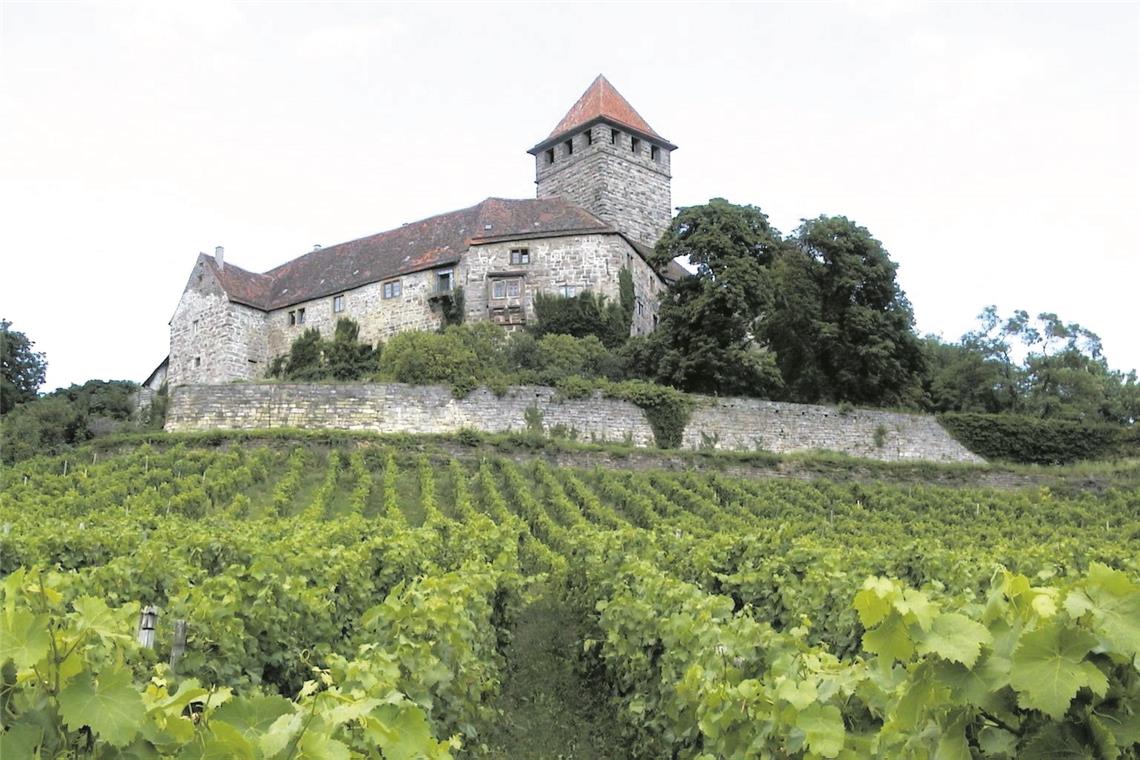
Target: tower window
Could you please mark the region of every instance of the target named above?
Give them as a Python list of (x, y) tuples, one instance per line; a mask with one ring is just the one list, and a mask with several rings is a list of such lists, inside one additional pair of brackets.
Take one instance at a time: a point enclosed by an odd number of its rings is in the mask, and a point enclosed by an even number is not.
[(593, 139), (592, 130), (588, 130), (585, 134), (586, 140), (587, 145), (593, 145)]
[(194, 358), (194, 367), (197, 368), (201, 366), (201, 357), (199, 356)]
[(529, 250), (525, 248), (520, 249), (512, 249), (510, 252), (510, 263), (513, 265), (526, 265), (530, 263), (530, 259)]
[(611, 144), (615, 145), (619, 143), (618, 142), (620, 134), (619, 130), (611, 129)]
[(564, 143), (566, 155), (573, 155), (573, 142), (571, 138)]
[(546, 151), (545, 155), (547, 165), (554, 163), (554, 149), (552, 148)]
[(652, 160), (656, 161), (660, 161), (660, 151), (659, 147), (655, 145), (651, 145), (650, 150), (650, 155)]
[(641, 142), (639, 138), (633, 137), (631, 140), (631, 151), (634, 153), (638, 153), (640, 148), (640, 142)]

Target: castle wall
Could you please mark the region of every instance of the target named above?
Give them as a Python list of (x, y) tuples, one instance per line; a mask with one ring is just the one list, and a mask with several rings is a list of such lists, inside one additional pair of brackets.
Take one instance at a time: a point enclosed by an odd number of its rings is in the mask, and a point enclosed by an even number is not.
[[(624, 239), (615, 234), (543, 238), (475, 245), (465, 254), (459, 282), (464, 288), (466, 319), (470, 321), (494, 319), (494, 310), (519, 305), (527, 322), (534, 320), (534, 293), (558, 294), (564, 286), (572, 286), (577, 294), (587, 290), (604, 295), (616, 303), (620, 299), (618, 273), (624, 267), (629, 267), (634, 278), (635, 294), (642, 302), (641, 310), (635, 309), (634, 335), (652, 330), (657, 308), (657, 294), (664, 287), (655, 273)], [(492, 275), (523, 278), (519, 298), (493, 299), (491, 289)], [(511, 250), (526, 249), (530, 260), (529, 264), (511, 264)]]
[[(645, 447), (654, 445), (653, 434), (642, 411), (630, 403), (597, 397), (562, 401), (551, 388), (516, 387), (500, 398), (481, 388), (463, 399), (454, 399), (447, 387), (388, 384), (231, 384), (183, 386), (173, 389), (167, 413), (166, 429), (171, 432), (218, 429), (257, 429), (283, 427), (364, 430), (391, 433), (453, 433), (464, 427), (490, 432), (526, 431), (528, 409), (538, 409), (547, 432), (555, 425), (574, 432), (580, 440), (619, 441)], [(702, 397), (683, 436), (682, 447), (785, 452), (809, 450), (828, 450), (884, 461), (915, 460), (978, 462), (982, 461), (955, 441), (932, 417), (873, 410), (840, 411), (835, 408), (740, 399)]]
[[(348, 318), (358, 323), (360, 330), (358, 339), (371, 344), (385, 340), (400, 332), (411, 330), (435, 330), (441, 325), (441, 311), (429, 302), (429, 296), (435, 291), (438, 271), (451, 268), (458, 273), (459, 266), (450, 267), (413, 273), (397, 278), (400, 282), (400, 296), (383, 299), (384, 283), (394, 280), (373, 283), (338, 294), (344, 296), (344, 310), (339, 313), (334, 312), (334, 295), (303, 302), (270, 312), (266, 320), (269, 356), (274, 357), (287, 353), (291, 345), (306, 329), (317, 328), (324, 338), (332, 338), (338, 318)], [(289, 312), (296, 313), (304, 308), (304, 323), (290, 324)]]
[(171, 321), (169, 380), (170, 385), (193, 383), (220, 383), (243, 379), (258, 379), (264, 376), (266, 357), (265, 313), (246, 306), (230, 302), (212, 272), (200, 260), (181, 298)]
[[(552, 147), (555, 161), (549, 163), (545, 149), (536, 155), (537, 198), (562, 197), (588, 210), (639, 242), (653, 247), (670, 223), (672, 213), (670, 175), (671, 151), (647, 138), (638, 138), (619, 128), (616, 143), (611, 141), (611, 130), (617, 129), (606, 123), (599, 123), (566, 139), (573, 141), (573, 153), (568, 153), (563, 140)], [(658, 158), (653, 160), (651, 148), (658, 147)], [(639, 141), (637, 151), (632, 150), (634, 139)], [(587, 139), (587, 130), (592, 137), (592, 145)]]

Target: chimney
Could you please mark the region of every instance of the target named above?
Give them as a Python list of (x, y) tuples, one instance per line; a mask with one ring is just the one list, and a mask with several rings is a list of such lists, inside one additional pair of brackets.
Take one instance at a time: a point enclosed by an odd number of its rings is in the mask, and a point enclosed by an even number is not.
[(223, 246), (215, 246), (215, 261), (217, 266), (219, 270), (224, 269), (224, 250)]

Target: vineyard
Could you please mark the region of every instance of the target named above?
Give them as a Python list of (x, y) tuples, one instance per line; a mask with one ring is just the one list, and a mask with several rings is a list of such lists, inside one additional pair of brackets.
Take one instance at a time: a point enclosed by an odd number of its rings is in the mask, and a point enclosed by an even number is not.
[[(1128, 485), (1097, 493), (745, 479), (710, 473), (565, 468), (489, 455), (461, 459), (362, 442), (339, 448), (276, 441), (219, 448), (147, 444), (122, 453), (32, 459), (6, 470), (0, 502), (1, 757), (386, 758), (566, 757), (571, 758), (1137, 758), (1140, 739), (1140, 490)], [(511, 734), (519, 651), (562, 632), (579, 697), (602, 711), (595, 745), (568, 750), (557, 736)], [(153, 647), (139, 620), (153, 607)], [(175, 641), (176, 621), (185, 621), (185, 641)]]

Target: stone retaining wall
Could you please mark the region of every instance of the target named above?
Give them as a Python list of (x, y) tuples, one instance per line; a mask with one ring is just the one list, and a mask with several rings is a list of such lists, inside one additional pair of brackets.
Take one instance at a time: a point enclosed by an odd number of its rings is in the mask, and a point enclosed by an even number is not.
[[(643, 447), (655, 445), (652, 431), (641, 409), (627, 402), (595, 396), (578, 400), (560, 399), (551, 387), (513, 387), (501, 398), (482, 388), (461, 399), (453, 398), (449, 387), (390, 384), (239, 384), (174, 387), (167, 412), (166, 430), (173, 432), (216, 429), (321, 428), (416, 433), (451, 433), (467, 427), (487, 432), (523, 431), (540, 423), (548, 433), (566, 434), (585, 441), (624, 442)], [(841, 411), (835, 408), (732, 398), (700, 398), (683, 437), (682, 447), (785, 452), (808, 450), (829, 450), (878, 460), (982, 461), (958, 443), (930, 416), (870, 410)]]

